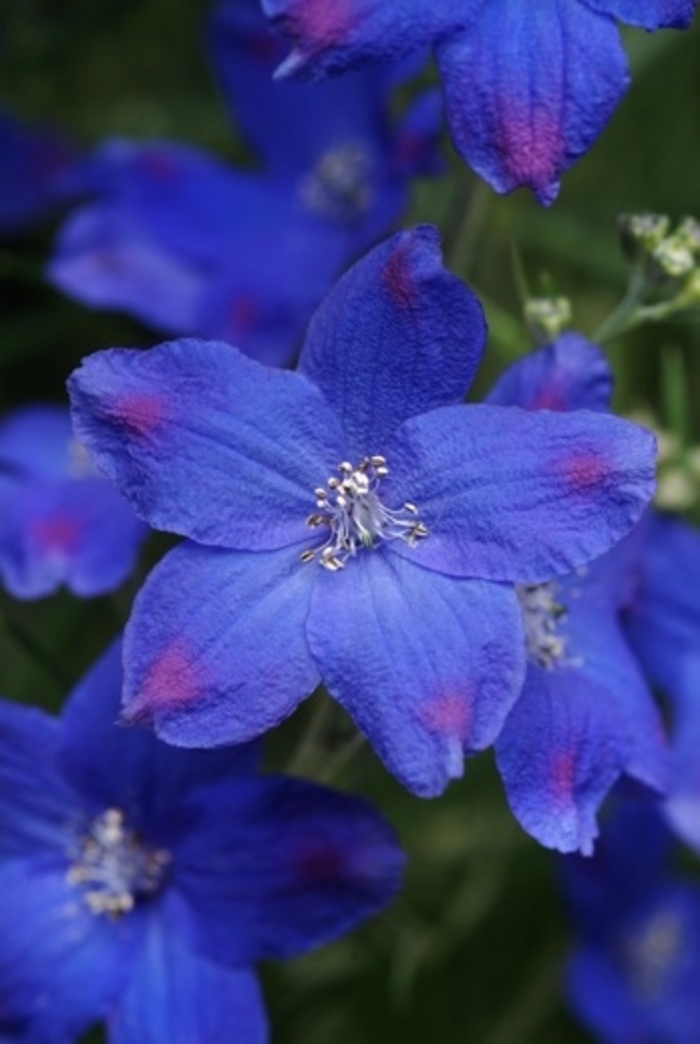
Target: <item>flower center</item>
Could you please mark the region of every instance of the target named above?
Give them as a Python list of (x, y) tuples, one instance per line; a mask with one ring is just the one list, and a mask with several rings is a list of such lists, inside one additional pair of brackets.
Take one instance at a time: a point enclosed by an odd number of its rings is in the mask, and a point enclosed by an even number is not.
[(127, 828), (123, 812), (118, 809), (108, 809), (92, 821), (87, 832), (70, 854), (73, 860), (68, 872), (68, 881), (81, 889), (83, 900), (93, 914), (117, 917), (132, 910), (137, 900), (155, 894), (161, 886), (165, 870), (171, 859), (170, 853), (164, 850), (145, 847), (135, 832)]
[(371, 180), (372, 159), (364, 145), (357, 141), (349, 141), (325, 151), (314, 167), (301, 181), (299, 191), (301, 200), (306, 209), (321, 217), (342, 223), (350, 224), (365, 215), (373, 204), (375, 195)]
[(557, 599), (557, 586), (553, 581), (542, 584), (532, 585), (516, 585), (516, 593), (522, 610), (525, 629), (528, 654), (532, 662), (545, 669), (551, 670), (558, 664), (565, 662), (566, 640), (559, 630), (567, 614), (566, 606)]
[(328, 479), (327, 488), (318, 488), (314, 491), (319, 512), (308, 517), (307, 524), (312, 528), (327, 526), (330, 530), (330, 536), (319, 548), (304, 551), (300, 557), (305, 562), (316, 560), (330, 572), (343, 569), (348, 559), (361, 548), (372, 548), (380, 542), (400, 538), (413, 547), (418, 540), (428, 537), (428, 530), (418, 517), (418, 510), (414, 504), (406, 502), (398, 512), (386, 509), (378, 494), (378, 487), (388, 472), (385, 457), (373, 456), (364, 459), (356, 467), (345, 461), (338, 466), (339, 477), (333, 476)]
[(667, 990), (669, 977), (681, 955), (685, 941), (685, 932), (683, 923), (675, 910), (660, 909), (655, 911), (645, 924), (621, 940), (618, 950), (631, 984), (638, 996), (647, 999), (656, 998)]

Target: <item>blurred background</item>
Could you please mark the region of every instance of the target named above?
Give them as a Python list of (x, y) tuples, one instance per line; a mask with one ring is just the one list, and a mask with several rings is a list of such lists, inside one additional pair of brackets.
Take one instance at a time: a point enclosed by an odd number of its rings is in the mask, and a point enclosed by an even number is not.
[[(510, 816), (489, 754), (468, 763), (465, 778), (438, 801), (420, 803), (391, 781), (366, 747), (345, 751), (352, 729), (337, 711), (320, 747), (299, 749), (306, 726), (315, 715), (319, 695), (269, 740), (268, 762), (276, 770), (292, 767), (369, 796), (394, 823), (411, 858), (405, 893), (389, 912), (344, 941), (296, 962), (262, 969), (275, 1044), (565, 1044), (591, 1040), (566, 1014), (560, 978), (570, 936), (556, 887), (557, 861), (523, 833)], [(624, 31), (634, 84), (601, 139), (564, 180), (559, 200), (545, 212), (524, 192), (498, 198), (457, 161), (445, 137), (446, 175), (416, 180), (402, 225), (431, 220), (443, 230), (449, 265), (472, 285), (486, 306), (490, 328), (489, 350), (473, 394), (480, 395), (507, 362), (531, 347), (515, 271), (522, 270), (532, 294), (569, 298), (575, 327), (591, 335), (624, 294), (630, 268), (618, 244), (617, 214), (652, 210), (679, 219), (688, 214), (700, 217), (700, 21), (693, 29), (687, 33)], [(199, 0), (28, 0), (12, 5), (5, 0), (0, 18), (0, 104), (28, 123), (58, 127), (84, 151), (108, 137), (165, 138), (206, 148), (226, 160), (250, 166), (252, 159), (228, 117), (203, 44), (210, 3)], [(63, 401), (65, 378), (85, 354), (109, 346), (147, 346), (163, 339), (160, 333), (120, 313), (87, 308), (52, 289), (42, 274), (62, 215), (61, 206), (0, 238), (0, 409), (35, 401)], [(110, 596), (83, 602), (63, 593), (29, 603), (0, 595), (0, 689), (12, 698), (59, 708), (63, 695), (125, 621), (139, 578)], [(700, 442), (700, 323), (697, 313), (647, 325), (612, 340), (607, 347), (617, 380), (617, 407), (624, 412), (644, 412), (669, 433), (680, 456)], [(698, 499), (692, 470), (678, 506), (697, 520)], [(141, 578), (167, 544), (155, 536), (141, 555)], [(425, 83), (438, 80), (430, 70), (422, 74)]]

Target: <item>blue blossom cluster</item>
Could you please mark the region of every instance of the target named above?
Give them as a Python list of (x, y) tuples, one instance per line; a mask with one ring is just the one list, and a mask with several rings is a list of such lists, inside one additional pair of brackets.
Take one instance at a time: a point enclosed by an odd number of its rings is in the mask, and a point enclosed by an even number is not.
[[(100, 1022), (112, 1044), (266, 1044), (271, 1034), (254, 965), (316, 949), (384, 910), (400, 889), (405, 857), (393, 828), (364, 800), (294, 776), (260, 773), (261, 737), (286, 722), (306, 698), (339, 704), (383, 766), (412, 797), (437, 799), (477, 753), (491, 748), (513, 817), (536, 842), (559, 853), (563, 887), (577, 940), (566, 980), (572, 1009), (604, 1044), (696, 1044), (699, 1038), (700, 884), (671, 863), (681, 843), (700, 855), (700, 531), (653, 504), (658, 446), (651, 430), (612, 412), (614, 376), (601, 347), (555, 321), (551, 337), (509, 365), (477, 403), (473, 391), (489, 333), (479, 297), (443, 261), (439, 230), (427, 222), (395, 231), (416, 175), (440, 175), (438, 98), (423, 82), (407, 100), (405, 86), (431, 47), (443, 78), (449, 124), (458, 153), (500, 193), (528, 185), (543, 204), (553, 202), (562, 173), (594, 142), (628, 84), (616, 21), (651, 29), (689, 26), (696, 0), (490, 0), (250, 0), (218, 0), (208, 23), (208, 48), (226, 104), (258, 165), (236, 167), (185, 143), (108, 139), (88, 153), (0, 116), (0, 232), (9, 237), (52, 215), (61, 223), (45, 275), (55, 288), (91, 307), (121, 310), (172, 338), (151, 348), (111, 348), (89, 355), (68, 379), (69, 405), (23, 403), (0, 417), (0, 579), (9, 596), (30, 601), (66, 588), (81, 599), (104, 595), (131, 581), (137, 593), (124, 628), (69, 695), (60, 714), (0, 699), (0, 877), (8, 900), (0, 909), (0, 1041), (10, 1044), (71, 1044)], [(153, 530), (177, 539), (144, 580), (137, 567), (140, 548)], [(700, 269), (697, 224), (685, 222), (685, 288)], [(264, 14), (294, 47), (270, 33)]]

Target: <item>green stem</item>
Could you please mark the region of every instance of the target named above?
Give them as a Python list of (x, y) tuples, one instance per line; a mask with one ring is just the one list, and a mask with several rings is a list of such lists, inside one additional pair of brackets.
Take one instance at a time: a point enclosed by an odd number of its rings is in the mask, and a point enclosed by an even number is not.
[(603, 344), (636, 325), (638, 321), (636, 317), (642, 309), (639, 308), (646, 283), (646, 276), (644, 268), (640, 265), (632, 273), (626, 293), (618, 304), (593, 334), (593, 340), (599, 344)]
[(325, 694), (319, 694), (316, 698), (318, 702), (311, 718), (285, 770), (287, 774), (298, 775), (307, 774), (316, 759), (315, 755), (321, 745), (321, 740), (332, 719), (334, 707), (332, 702)]
[(454, 237), (447, 253), (448, 267), (463, 277), (470, 274), (490, 200), (490, 188), (480, 179), (476, 179), (472, 184), (469, 192), (462, 205)]
[(356, 732), (333, 756), (325, 767), (317, 776), (319, 782), (328, 783), (334, 781), (347, 767), (354, 758), (365, 745), (365, 738), (361, 733)]

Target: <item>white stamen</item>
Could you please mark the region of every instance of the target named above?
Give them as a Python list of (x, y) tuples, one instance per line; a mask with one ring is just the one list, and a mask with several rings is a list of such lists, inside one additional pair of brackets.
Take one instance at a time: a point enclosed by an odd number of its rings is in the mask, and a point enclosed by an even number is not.
[(299, 195), (304, 206), (318, 216), (341, 223), (350, 224), (365, 215), (373, 205), (375, 195), (371, 181), (372, 159), (363, 143), (358, 141), (349, 141), (330, 148), (321, 156), (316, 165), (302, 180), (299, 187)]
[(534, 585), (516, 585), (516, 591), (523, 614), (528, 654), (530, 659), (539, 667), (550, 670), (559, 665), (573, 666), (582, 663), (569, 657), (566, 636), (562, 634), (561, 627), (567, 615), (567, 608), (558, 598), (558, 586), (553, 582)]
[(323, 512), (310, 515), (307, 519), (307, 525), (313, 528), (323, 525), (330, 527), (330, 535), (319, 548), (304, 551), (300, 556), (302, 562), (318, 561), (321, 566), (333, 572), (343, 569), (348, 559), (362, 548), (370, 548), (385, 540), (402, 539), (412, 546), (428, 535), (428, 528), (419, 520), (417, 507), (411, 503), (405, 503), (400, 511), (393, 511), (386, 508), (377, 494), (381, 479), (388, 474), (385, 457), (375, 456), (363, 459), (356, 468), (346, 461), (337, 466), (342, 478), (332, 477), (328, 479), (327, 489), (314, 489), (317, 505)]
[(127, 828), (123, 812), (118, 809), (109, 809), (92, 821), (87, 832), (69, 853), (73, 861), (66, 879), (80, 890), (83, 900), (94, 915), (117, 917), (132, 910), (138, 899), (156, 893), (160, 888), (165, 870), (171, 858), (167, 850), (147, 848), (139, 839), (135, 832)]

